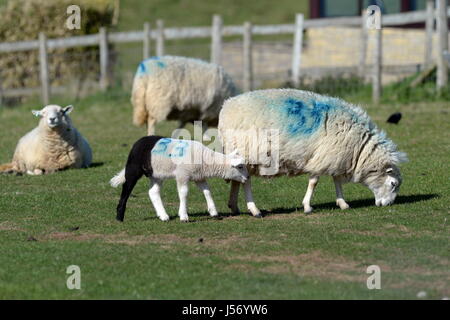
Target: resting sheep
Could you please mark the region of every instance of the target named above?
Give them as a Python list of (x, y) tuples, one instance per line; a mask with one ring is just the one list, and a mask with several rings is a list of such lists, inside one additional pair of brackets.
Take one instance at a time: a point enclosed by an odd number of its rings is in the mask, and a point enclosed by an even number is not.
[(220, 66), (197, 59), (173, 56), (162, 56), (146, 59), (140, 63), (134, 78), (132, 91), (133, 119), (134, 124), (138, 126), (147, 125), (147, 134), (152, 135), (155, 131), (155, 124), (164, 120), (179, 120), (179, 128), (183, 127), (187, 123), (199, 120), (203, 121), (203, 129), (206, 130), (207, 126), (216, 126), (220, 109), (225, 99), (237, 94), (237, 90), (231, 79)]
[(234, 153), (227, 155), (215, 152), (196, 141), (172, 139), (158, 136), (148, 136), (140, 139), (133, 146), (129, 154), (125, 168), (109, 181), (112, 187), (116, 187), (123, 184), (120, 200), (117, 207), (117, 220), (123, 221), (126, 208), (127, 201), (137, 181), (144, 175), (150, 178), (152, 186), (149, 191), (149, 196), (158, 217), (163, 221), (169, 220), (160, 196), (160, 190), (164, 179), (176, 178), (178, 193), (180, 199), (179, 216), (181, 221), (188, 222), (187, 205), (188, 181), (195, 181), (197, 185), (204, 194), (210, 215), (218, 216), (206, 179), (210, 177), (220, 177), (224, 179), (230, 179), (244, 183), (249, 175), (242, 159)]
[[(335, 185), (337, 198), (336, 203), (342, 210), (349, 207), (343, 198), (342, 183), (347, 182), (361, 183), (371, 189), (375, 196), (376, 206), (393, 204), (402, 182), (398, 164), (406, 160), (406, 154), (398, 151), (396, 145), (386, 137), (384, 132), (380, 131), (361, 108), (336, 98), (320, 95), (310, 92), (291, 89), (270, 89), (250, 92), (229, 99), (225, 102), (220, 114), (218, 128), (221, 141), (225, 151), (237, 149), (240, 155), (246, 159), (250, 175), (266, 175), (269, 167), (276, 167), (270, 176), (310, 174), (309, 184), (303, 203), (305, 214), (313, 211), (310, 203), (313, 192), (320, 176), (329, 175), (333, 177)], [(256, 216), (260, 216), (260, 212), (254, 203), (249, 178), (244, 186), (249, 211)], [(240, 184), (232, 182), (229, 205), (233, 212), (238, 213), (237, 200)], [(252, 136), (251, 130), (269, 130), (273, 130), (266, 142)], [(260, 146), (273, 145), (270, 151)], [(269, 153), (271, 159), (267, 160)]]
[(68, 114), (73, 110), (73, 106), (68, 106), (64, 108), (57, 105), (48, 105), (39, 111), (33, 110), (32, 112), (35, 116), (40, 117), (39, 125), (20, 139), (18, 143), (11, 163), (0, 165), (0, 172), (5, 172), (26, 173), (32, 175), (38, 175), (52, 173), (58, 170), (69, 168), (84, 168), (89, 166), (92, 161), (92, 152), (88, 143), (73, 125)]

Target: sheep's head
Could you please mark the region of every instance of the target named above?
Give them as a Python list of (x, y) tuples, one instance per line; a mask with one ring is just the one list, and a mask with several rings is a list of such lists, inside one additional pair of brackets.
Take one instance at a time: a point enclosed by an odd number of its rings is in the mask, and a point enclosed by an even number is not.
[(32, 113), (37, 117), (41, 117), (42, 119), (41, 121), (47, 125), (50, 129), (54, 129), (60, 127), (67, 127), (71, 126), (70, 118), (69, 118), (68, 114), (73, 110), (73, 106), (69, 105), (69, 106), (63, 108), (57, 105), (49, 105), (40, 110), (33, 110)]
[(248, 178), (249, 175), (246, 167), (244, 158), (243, 158), (237, 154), (237, 150), (235, 150), (235, 151), (228, 155), (226, 156), (229, 160), (230, 167), (227, 178), (233, 180), (243, 183), (245, 183)]
[(401, 176), (400, 171), (396, 165), (386, 165), (382, 170), (378, 171), (369, 172), (364, 182), (364, 184), (368, 186), (371, 189), (375, 196), (375, 204), (378, 206), (385, 206), (389, 205), (393, 203), (399, 191), (402, 180)]

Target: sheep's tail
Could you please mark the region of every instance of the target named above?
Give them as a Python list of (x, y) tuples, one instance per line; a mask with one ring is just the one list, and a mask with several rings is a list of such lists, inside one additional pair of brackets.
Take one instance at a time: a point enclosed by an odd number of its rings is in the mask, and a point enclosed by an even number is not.
[(142, 126), (147, 123), (148, 113), (146, 107), (145, 95), (146, 89), (146, 76), (140, 76), (136, 75), (134, 79), (133, 84), (131, 102), (133, 106), (133, 123), (137, 126)]
[(15, 171), (13, 163), (7, 163), (5, 164), (1, 164), (0, 167), (0, 173), (13, 173)]
[(124, 184), (126, 180), (125, 177), (125, 168), (118, 173), (110, 180), (110, 185), (115, 188), (119, 186), (120, 185)]

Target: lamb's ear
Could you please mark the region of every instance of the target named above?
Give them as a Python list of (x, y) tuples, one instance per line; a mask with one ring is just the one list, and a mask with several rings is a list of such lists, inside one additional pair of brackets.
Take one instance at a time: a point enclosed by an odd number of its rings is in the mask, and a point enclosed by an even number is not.
[(41, 117), (42, 115), (42, 114), (41, 110), (32, 110), (32, 114), (37, 117)]
[(71, 113), (74, 107), (71, 105), (66, 106), (64, 109), (63, 107), (63, 112), (64, 114), (68, 114)]

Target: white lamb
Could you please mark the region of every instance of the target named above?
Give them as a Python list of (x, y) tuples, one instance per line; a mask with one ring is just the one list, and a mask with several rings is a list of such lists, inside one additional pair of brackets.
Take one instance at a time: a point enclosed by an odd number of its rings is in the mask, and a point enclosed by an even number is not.
[(68, 114), (73, 110), (73, 106), (68, 106), (64, 108), (57, 105), (49, 105), (38, 111), (33, 109), (32, 113), (36, 116), (41, 118), (38, 126), (21, 138), (18, 143), (11, 163), (0, 165), (0, 172), (5, 172), (26, 173), (32, 175), (38, 175), (51, 173), (68, 168), (84, 168), (89, 166), (92, 161), (92, 152), (88, 143), (73, 125)]
[(229, 179), (245, 183), (248, 173), (244, 163), (244, 159), (235, 154), (225, 155), (214, 151), (195, 141), (165, 138), (158, 136), (148, 136), (140, 139), (134, 144), (129, 154), (125, 168), (110, 180), (111, 186), (116, 187), (123, 183), (121, 196), (117, 208), (116, 220), (123, 221), (126, 208), (127, 201), (137, 181), (144, 175), (150, 178), (152, 185), (149, 191), (149, 195), (158, 217), (163, 221), (169, 220), (160, 196), (160, 190), (164, 179), (175, 178), (180, 202), (179, 213), (180, 221), (188, 222), (187, 205), (188, 181), (195, 181), (197, 185), (204, 194), (210, 215), (214, 217), (218, 214), (207, 183), (206, 179), (212, 177), (220, 177), (224, 179)]
[[(337, 198), (336, 203), (342, 210), (349, 207), (342, 196), (342, 182), (358, 182), (370, 188), (374, 192), (376, 205), (388, 205), (394, 202), (402, 181), (398, 164), (406, 160), (406, 154), (398, 151), (396, 145), (386, 137), (385, 133), (379, 130), (362, 109), (339, 99), (304, 91), (289, 89), (272, 89), (249, 92), (229, 99), (224, 103), (219, 120), (219, 135), (225, 151), (237, 149), (240, 155), (244, 156), (251, 175), (267, 175), (268, 167), (276, 167), (270, 176), (310, 174), (309, 185), (303, 201), (305, 214), (313, 211), (310, 203), (313, 192), (320, 176), (329, 175), (333, 177), (335, 185)], [(256, 216), (261, 215), (253, 200), (249, 178), (244, 186), (249, 211)], [(240, 184), (232, 182), (229, 205), (233, 212), (238, 213), (237, 200)], [(259, 130), (273, 130), (267, 141), (263, 141), (253, 134)], [(264, 146), (272, 146), (271, 150), (267, 150)]]
[(147, 125), (147, 134), (152, 135), (155, 131), (155, 124), (164, 120), (179, 120), (179, 128), (183, 127), (187, 123), (197, 120), (203, 121), (204, 131), (208, 126), (216, 126), (220, 109), (225, 99), (237, 94), (237, 90), (230, 77), (226, 74), (221, 66), (197, 59), (173, 56), (151, 57), (141, 62), (134, 77), (131, 100), (133, 107), (133, 121), (135, 125), (140, 126)]

